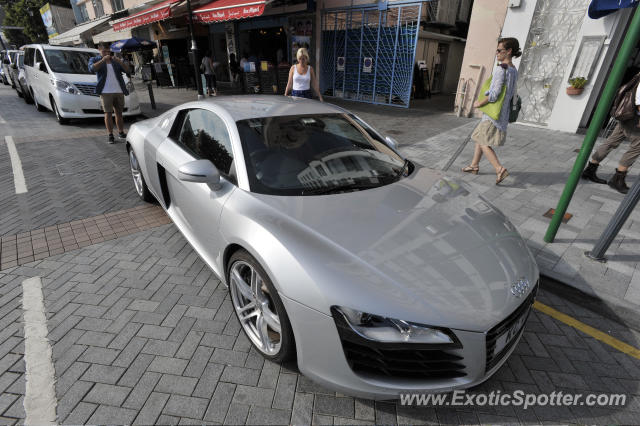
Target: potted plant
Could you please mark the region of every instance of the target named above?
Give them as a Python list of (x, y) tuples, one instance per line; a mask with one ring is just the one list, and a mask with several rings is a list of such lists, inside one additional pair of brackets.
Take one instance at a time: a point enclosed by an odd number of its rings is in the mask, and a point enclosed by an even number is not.
[(569, 80), (570, 86), (566, 88), (566, 93), (569, 95), (578, 95), (582, 93), (584, 89), (584, 87), (587, 83), (587, 79), (584, 77), (574, 77)]

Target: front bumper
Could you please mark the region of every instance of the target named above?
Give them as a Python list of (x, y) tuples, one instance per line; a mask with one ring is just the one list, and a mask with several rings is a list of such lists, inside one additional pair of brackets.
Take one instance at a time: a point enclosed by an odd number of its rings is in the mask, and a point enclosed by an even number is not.
[[(464, 366), (464, 377), (419, 379), (355, 373), (347, 360), (343, 346), (333, 318), (285, 297), (280, 295), (291, 320), (297, 347), (298, 365), (301, 372), (318, 383), (342, 393), (364, 398), (381, 399), (398, 399), (401, 393), (440, 393), (477, 386), (492, 376), (506, 361), (515, 348), (523, 333), (524, 326), (505, 348), (495, 357), (487, 357), (487, 333), (482, 333), (458, 330), (453, 330), (463, 348), (449, 351), (462, 359)], [(530, 303), (524, 314), (528, 315), (535, 292), (523, 304)]]
[[(80, 118), (103, 117), (104, 113), (102, 109), (100, 98), (99, 96), (92, 96), (81, 94), (71, 94), (64, 92), (58, 91), (54, 96), (59, 109), (60, 115), (64, 118)], [(122, 116), (133, 116), (141, 114), (140, 104), (136, 93), (134, 92), (125, 97), (125, 109)]]

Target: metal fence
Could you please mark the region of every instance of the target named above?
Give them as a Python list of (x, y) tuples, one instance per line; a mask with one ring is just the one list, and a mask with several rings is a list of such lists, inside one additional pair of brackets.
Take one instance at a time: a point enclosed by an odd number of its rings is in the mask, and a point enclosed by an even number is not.
[(370, 103), (408, 107), (411, 96), (415, 56), (422, 6), (421, 2), (389, 5), (384, 11), (377, 6), (356, 7), (345, 9), (335, 9), (324, 11), (322, 18), (322, 54), (320, 76), (320, 87), (324, 95)]

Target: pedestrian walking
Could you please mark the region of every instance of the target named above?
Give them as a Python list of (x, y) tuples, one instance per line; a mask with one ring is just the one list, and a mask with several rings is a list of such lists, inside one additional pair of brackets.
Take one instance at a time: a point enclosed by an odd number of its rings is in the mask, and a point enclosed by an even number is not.
[(323, 98), (320, 92), (317, 78), (313, 69), (309, 64), (309, 55), (306, 48), (299, 48), (296, 54), (297, 64), (293, 65), (290, 69), (287, 86), (285, 92), (285, 97), (290, 94), (294, 97), (313, 98), (313, 93), (311, 87), (316, 93), (320, 101), (322, 102)]
[[(512, 62), (512, 58), (517, 58), (522, 55), (518, 40), (514, 38), (503, 38), (498, 41), (496, 53), (498, 64), (493, 70), (490, 87), (484, 94), (485, 98), (474, 103), (474, 108), (481, 108), (490, 103), (502, 102), (497, 120), (484, 113), (481, 121), (470, 137), (475, 143), (474, 154), (470, 165), (462, 169), (463, 172), (478, 174), (479, 170), (479, 163), (483, 154), (485, 155), (496, 171), (496, 184), (501, 183), (509, 174), (508, 170), (501, 164), (493, 148), (497, 146), (503, 146), (506, 140), (506, 132), (511, 110), (510, 105), (515, 93), (518, 72)], [(504, 86), (506, 86), (504, 97), (501, 96)]]
[(238, 82), (240, 74), (240, 65), (236, 58), (236, 57), (235, 53), (231, 53), (229, 57), (229, 64), (231, 73), (232, 81), (235, 85)]
[(201, 65), (201, 69), (205, 76), (207, 88), (207, 94), (210, 96), (217, 96), (217, 84), (216, 77), (214, 71), (214, 65), (210, 49), (208, 50), (202, 60)]
[(124, 81), (122, 74), (129, 71), (128, 67), (119, 59), (113, 56), (109, 44), (105, 42), (101, 42), (98, 46), (101, 55), (90, 58), (88, 65), (89, 71), (97, 74), (98, 81), (95, 90), (96, 94), (100, 95), (104, 116), (105, 125), (108, 132), (108, 142), (111, 144), (115, 143), (115, 139), (113, 135), (113, 121), (112, 113), (115, 114), (115, 120), (119, 135), (122, 139), (126, 138), (122, 114), (125, 103), (125, 96), (129, 94)]
[[(640, 154), (640, 112), (640, 84), (636, 83), (634, 87), (635, 91), (634, 95), (635, 105), (634, 109), (635, 116), (626, 120), (619, 121), (611, 134), (596, 150), (593, 154), (591, 159), (582, 174), (582, 178), (596, 183), (603, 184), (607, 183), (610, 187), (625, 195), (629, 189), (626, 183), (626, 177), (628, 170), (634, 163)], [(623, 155), (619, 162), (614, 174), (609, 181), (599, 178), (596, 173), (600, 163), (605, 159), (610, 152), (618, 147), (625, 139), (630, 140), (630, 147)], [(640, 74), (633, 79), (640, 80)]]

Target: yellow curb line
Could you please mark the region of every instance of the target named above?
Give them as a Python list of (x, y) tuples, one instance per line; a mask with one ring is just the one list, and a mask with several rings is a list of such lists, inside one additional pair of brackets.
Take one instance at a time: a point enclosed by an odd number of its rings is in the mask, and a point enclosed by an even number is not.
[(572, 327), (577, 329), (590, 336), (614, 348), (619, 351), (627, 354), (637, 359), (640, 359), (640, 350), (609, 335), (577, 320), (542, 303), (535, 301), (534, 308)]

